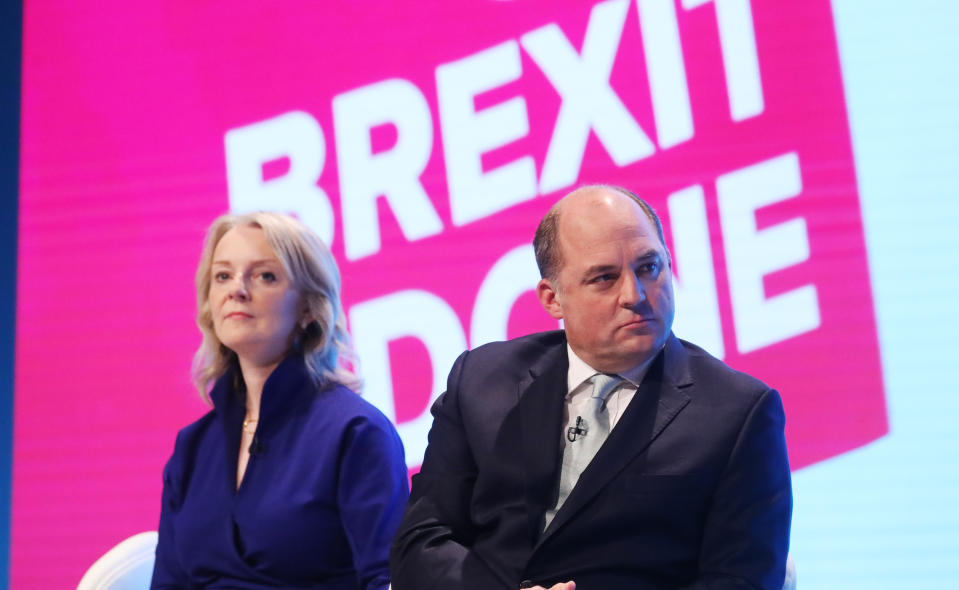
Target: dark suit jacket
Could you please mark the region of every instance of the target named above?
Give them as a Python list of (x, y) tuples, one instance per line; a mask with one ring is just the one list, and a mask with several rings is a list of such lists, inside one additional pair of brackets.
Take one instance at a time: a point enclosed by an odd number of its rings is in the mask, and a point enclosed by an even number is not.
[(568, 364), (565, 335), (560, 330), (484, 346), (460, 356), (450, 373), (447, 390), (434, 404), (429, 444), (421, 472), (414, 477), (411, 498), (390, 555), (393, 590), (468, 589), (515, 589), (530, 582), (548, 587), (559, 581), (576, 580), (577, 590), (746, 588), (779, 589), (783, 583), (791, 514), (790, 476), (784, 438), (784, 415), (779, 395), (758, 380), (735, 371), (697, 347), (671, 336), (607, 441), (594, 458), (549, 527), (541, 533), (544, 513), (555, 501), (562, 453), (561, 433)]

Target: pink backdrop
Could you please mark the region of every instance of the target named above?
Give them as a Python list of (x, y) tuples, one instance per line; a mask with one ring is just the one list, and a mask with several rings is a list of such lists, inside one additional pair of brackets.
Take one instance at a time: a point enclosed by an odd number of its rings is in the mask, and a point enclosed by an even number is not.
[(456, 353), (487, 340), (555, 327), (528, 290), (536, 281), (528, 245), (538, 219), (555, 200), (584, 181), (621, 184), (644, 196), (661, 212), (675, 260), (679, 294), (676, 333), (706, 346), (732, 366), (760, 377), (783, 392), (793, 469), (860, 447), (887, 432), (880, 362), (846, 111), (829, 1), (646, 0), (575, 3), (516, 0), (470, 3), (422, 2), (407, 6), (384, 2), (206, 3), (26, 2), (25, 13), (11, 582), (14, 588), (70, 587), (100, 554), (129, 534), (157, 527), (162, 470), (177, 429), (206, 411), (188, 382), (189, 360), (199, 340), (194, 324), (193, 274), (204, 229), (213, 217), (229, 209), (272, 208), (296, 213), (330, 241), (343, 273), (344, 301), (368, 383), (365, 394), (397, 422), (414, 471), (422, 454), (429, 403)]

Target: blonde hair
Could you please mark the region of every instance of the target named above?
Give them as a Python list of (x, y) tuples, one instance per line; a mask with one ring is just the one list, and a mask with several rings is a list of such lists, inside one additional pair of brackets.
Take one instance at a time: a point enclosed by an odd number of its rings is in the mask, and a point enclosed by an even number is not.
[(192, 379), (202, 398), (209, 404), (208, 392), (213, 382), (225, 373), (237, 360), (236, 354), (222, 343), (215, 334), (209, 297), (214, 250), (222, 237), (232, 228), (242, 226), (262, 229), (267, 240), (304, 302), (312, 321), (303, 329), (298, 328), (291, 354), (301, 354), (316, 385), (334, 382), (342, 384), (358, 392), (363, 382), (352, 370), (356, 363), (340, 300), (340, 277), (336, 261), (327, 247), (313, 231), (291, 216), (273, 212), (255, 212), (241, 215), (225, 214), (214, 220), (207, 232), (196, 276), (197, 300), (197, 324), (203, 336), (202, 344), (195, 354), (192, 369)]

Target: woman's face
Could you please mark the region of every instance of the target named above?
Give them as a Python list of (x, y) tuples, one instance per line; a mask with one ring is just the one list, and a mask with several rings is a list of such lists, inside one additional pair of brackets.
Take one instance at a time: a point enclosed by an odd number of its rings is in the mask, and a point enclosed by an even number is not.
[(294, 333), (298, 323), (306, 317), (299, 294), (270, 246), (262, 229), (240, 225), (226, 232), (215, 247), (211, 269), (211, 285), (208, 295), (215, 333), (221, 342), (236, 353), (242, 362), (249, 362), (260, 366), (278, 363), (291, 347)]

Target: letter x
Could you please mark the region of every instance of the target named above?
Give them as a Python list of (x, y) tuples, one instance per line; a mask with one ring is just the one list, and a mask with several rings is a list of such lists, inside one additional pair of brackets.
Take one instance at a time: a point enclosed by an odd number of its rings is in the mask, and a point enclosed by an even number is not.
[(624, 166), (654, 153), (654, 146), (610, 86), (609, 80), (621, 37), (629, 5), (627, 0), (613, 0), (596, 5), (591, 12), (581, 53), (577, 53), (556, 23), (547, 25), (521, 36), (521, 44), (563, 99), (540, 178), (540, 192), (546, 193), (571, 185), (578, 177), (591, 128), (617, 165)]

